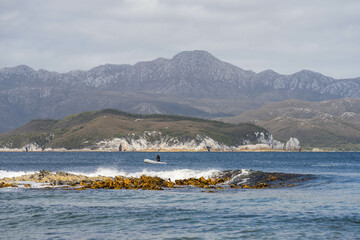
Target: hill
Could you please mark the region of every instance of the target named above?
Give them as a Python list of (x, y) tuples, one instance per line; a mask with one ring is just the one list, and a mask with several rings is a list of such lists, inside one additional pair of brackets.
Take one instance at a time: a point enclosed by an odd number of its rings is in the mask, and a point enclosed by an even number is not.
[(220, 120), (231, 123), (252, 122), (267, 129), (272, 132), (275, 138), (282, 140), (287, 139), (292, 136), (296, 136), (301, 142), (303, 148), (323, 148), (331, 150), (360, 150), (360, 99), (340, 99), (338, 100), (333, 100), (317, 102), (308, 102), (296, 100), (289, 100), (277, 103), (267, 104), (259, 109), (245, 112), (235, 117), (225, 118), (220, 118)]
[(124, 64), (120, 65), (112, 64), (107, 64), (95, 67), (87, 71), (73, 71), (66, 73), (51, 72), (44, 70), (36, 70), (24, 65), (0, 69), (0, 131), (6, 131), (14, 129), (33, 119), (40, 118), (60, 119), (70, 114), (107, 108), (114, 108), (129, 112), (145, 114), (155, 113), (193, 116), (205, 118), (224, 117), (238, 115), (245, 111), (258, 108), (267, 103), (293, 99), (309, 101), (320, 101), (347, 97), (360, 98), (360, 78), (348, 79), (335, 79), (311, 71), (305, 70), (289, 75), (282, 75), (270, 70), (257, 73), (223, 62), (207, 52), (198, 50), (181, 52), (170, 59), (158, 58), (152, 61), (140, 62), (133, 65)]
[(208, 147), (214, 150), (227, 150), (247, 144), (270, 143), (274, 142), (271, 135), (263, 128), (250, 123), (236, 124), (232, 124), (196, 118), (171, 115), (145, 115), (133, 114), (111, 109), (105, 109), (107, 110), (87, 112), (68, 116), (60, 120), (34, 120), (23, 126), (11, 132), (0, 134), (0, 147), (11, 149), (30, 148), (73, 149), (101, 149), (116, 150), (121, 146), (122, 150), (204, 150)]

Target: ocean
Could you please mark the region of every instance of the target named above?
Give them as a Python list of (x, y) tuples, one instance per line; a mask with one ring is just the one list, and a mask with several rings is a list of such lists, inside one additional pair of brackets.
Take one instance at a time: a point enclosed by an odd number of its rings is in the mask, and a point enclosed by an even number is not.
[(223, 189), (211, 191), (193, 187), (166, 189), (161, 191), (139, 190), (90, 189), (81, 191), (60, 189), (46, 189), (35, 184), (28, 188), (0, 188), (0, 239), (360, 239), (360, 153), (262, 152), (178, 152), (174, 153), (160, 152), (161, 160), (168, 164), (146, 164), (143, 159), (155, 159), (157, 153), (145, 152), (44, 152), (10, 153), (1, 152), (0, 157), (0, 178), (24, 175), (42, 170), (60, 171), (91, 176), (101, 175), (106, 176), (140, 176), (144, 174), (173, 180), (194, 177), (208, 177), (215, 172), (240, 169), (273, 172), (312, 174), (313, 178), (291, 187), (258, 189)]

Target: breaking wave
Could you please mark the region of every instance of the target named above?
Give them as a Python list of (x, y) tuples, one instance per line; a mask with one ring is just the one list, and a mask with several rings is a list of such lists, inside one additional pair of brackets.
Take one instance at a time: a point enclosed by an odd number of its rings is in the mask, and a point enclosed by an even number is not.
[(8, 178), (17, 177), (30, 174), (34, 174), (36, 172), (34, 171), (27, 171), (29, 172), (21, 171), (14, 171), (0, 170), (0, 179), (4, 178)]
[[(172, 181), (191, 178), (198, 178), (202, 177), (206, 178), (214, 178), (221, 175), (225, 172), (220, 170), (215, 169), (203, 170), (183, 169), (179, 169), (164, 171), (154, 171), (143, 169), (142, 171), (134, 172), (128, 172), (120, 170), (113, 168), (107, 168), (101, 167), (93, 171), (89, 172), (73, 171), (67, 171), (69, 173), (77, 175), (81, 175), (91, 177), (96, 177), (100, 176), (109, 177), (121, 176), (126, 177), (139, 177), (143, 175), (154, 177), (159, 177), (165, 179), (169, 179)], [(5, 178), (17, 177), (30, 174), (34, 174), (35, 171), (28, 172), (22, 171), (12, 171), (0, 170), (0, 179)], [(234, 175), (230, 181), (230, 183), (236, 182), (236, 179), (242, 176), (249, 174), (249, 170), (242, 169), (237, 171), (237, 174)]]
[(139, 177), (143, 175), (154, 177), (159, 177), (165, 179), (169, 179), (172, 181), (183, 179), (192, 178), (198, 178), (202, 177), (206, 178), (210, 178), (216, 175), (222, 171), (214, 169), (208, 170), (200, 170), (184, 169), (180, 169), (165, 171), (151, 171), (144, 169), (138, 172), (128, 172), (120, 170), (109, 168), (99, 168), (93, 172), (69, 172), (77, 175), (84, 175), (90, 177), (104, 176), (109, 177), (121, 176), (128, 177)]

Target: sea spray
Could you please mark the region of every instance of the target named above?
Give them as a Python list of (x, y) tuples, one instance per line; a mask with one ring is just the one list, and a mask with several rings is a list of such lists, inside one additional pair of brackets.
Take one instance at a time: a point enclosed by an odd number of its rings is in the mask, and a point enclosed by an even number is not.
[(127, 172), (122, 170), (118, 170), (114, 168), (106, 168), (100, 167), (92, 172), (69, 172), (69, 173), (78, 175), (82, 175), (90, 177), (104, 176), (107, 177), (123, 176), (126, 177), (139, 177), (143, 175), (154, 177), (159, 177), (165, 179), (169, 179), (172, 181), (183, 179), (192, 178), (201, 178), (199, 177), (209, 178), (218, 174), (220, 170), (213, 169), (207, 170), (202, 170), (182, 169), (178, 169), (166, 171), (152, 171), (145, 169), (141, 171), (135, 172)]
[(0, 170), (0, 179), (7, 178), (17, 177), (30, 174), (34, 174), (36, 172), (34, 171), (12, 171), (4, 170)]

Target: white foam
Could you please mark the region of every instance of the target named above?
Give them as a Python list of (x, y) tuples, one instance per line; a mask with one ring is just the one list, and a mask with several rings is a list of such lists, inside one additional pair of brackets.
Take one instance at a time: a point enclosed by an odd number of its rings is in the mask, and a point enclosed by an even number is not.
[[(41, 183), (29, 181), (20, 181), (16, 182), (16, 184), (18, 187), (19, 188), (45, 188), (51, 186), (50, 183)], [(30, 187), (26, 186), (24, 185), (30, 185)]]
[[(183, 179), (192, 178), (198, 178), (203, 177), (207, 179), (216, 177), (221, 171), (216, 169), (203, 170), (183, 169), (177, 169), (166, 171), (153, 171), (145, 169), (137, 172), (128, 172), (120, 170), (113, 168), (107, 168), (101, 167), (91, 172), (69, 172), (69, 173), (78, 175), (82, 175), (90, 177), (96, 177), (100, 176), (109, 177), (121, 176), (128, 177), (139, 177), (143, 175), (154, 177), (159, 177), (165, 179), (169, 179), (172, 181)], [(5, 178), (16, 177), (24, 175), (36, 173), (35, 172), (13, 171), (0, 170), (0, 179)], [(237, 178), (242, 177), (249, 174), (249, 170), (245, 169), (242, 169), (241, 173), (229, 180), (228, 183), (235, 182)]]
[(108, 177), (122, 176), (127, 177), (139, 177), (143, 175), (154, 177), (159, 177), (165, 179), (169, 179), (173, 181), (181, 179), (194, 178), (201, 178), (199, 177), (209, 178), (215, 175), (220, 171), (215, 169), (205, 170), (180, 169), (166, 171), (151, 171), (144, 169), (138, 172), (127, 172), (120, 170), (109, 168), (99, 168), (93, 172), (70, 172), (70, 173), (79, 175), (83, 175), (91, 177), (103, 176)]
[[(223, 184), (231, 184), (236, 183), (238, 185), (242, 184), (247, 182), (249, 178), (242, 178), (245, 176), (249, 175), (250, 171), (249, 169), (242, 169), (240, 174), (237, 175), (233, 177), (228, 181)], [(242, 181), (239, 181), (240, 180)]]
[(134, 174), (135, 176), (133, 177), (139, 177), (142, 175), (150, 176), (155, 177), (159, 177), (165, 179), (169, 179), (173, 181), (181, 179), (194, 178), (201, 178), (199, 177), (209, 178), (213, 176), (215, 174), (219, 172), (219, 170), (211, 169), (213, 170), (201, 170), (181, 169), (176, 169), (178, 170), (164, 171), (159, 171), (159, 172), (143, 170), (142, 172), (138, 172)]
[(96, 177), (101, 176), (110, 177), (121, 176), (125, 176), (126, 172), (117, 170), (118, 169), (110, 168), (105, 168), (101, 167), (96, 170), (92, 172), (76, 172), (70, 171), (69, 173), (71, 174), (82, 175), (90, 177)]
[(4, 178), (8, 178), (17, 177), (21, 176), (36, 173), (33, 171), (26, 172), (24, 171), (14, 171), (0, 170), (0, 179)]

